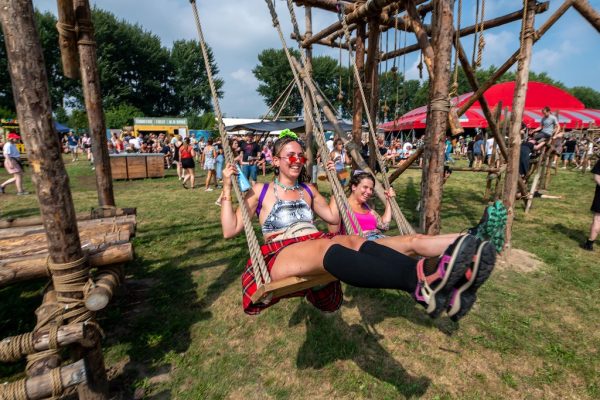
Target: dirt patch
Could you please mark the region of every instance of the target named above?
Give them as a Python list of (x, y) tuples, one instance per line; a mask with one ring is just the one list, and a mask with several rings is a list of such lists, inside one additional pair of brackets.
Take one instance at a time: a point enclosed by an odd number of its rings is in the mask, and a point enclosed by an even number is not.
[(524, 250), (512, 248), (510, 258), (500, 257), (497, 263), (496, 267), (502, 270), (512, 270), (525, 273), (538, 271), (545, 266), (544, 262), (540, 260), (537, 256)]

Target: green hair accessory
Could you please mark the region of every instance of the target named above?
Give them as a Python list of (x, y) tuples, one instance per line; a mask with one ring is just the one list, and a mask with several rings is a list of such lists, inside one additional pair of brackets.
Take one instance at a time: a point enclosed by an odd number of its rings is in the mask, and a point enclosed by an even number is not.
[(285, 130), (281, 131), (278, 137), (280, 139), (287, 137), (289, 137), (295, 140), (298, 140), (298, 135), (289, 129), (283, 129)]

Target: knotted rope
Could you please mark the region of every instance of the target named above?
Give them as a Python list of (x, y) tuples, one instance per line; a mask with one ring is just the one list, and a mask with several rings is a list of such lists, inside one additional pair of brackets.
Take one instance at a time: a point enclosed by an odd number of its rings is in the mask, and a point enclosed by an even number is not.
[(6, 338), (0, 341), (0, 362), (14, 362), (20, 360), (24, 356), (35, 352), (33, 332)]
[(26, 382), (25, 378), (15, 382), (6, 382), (0, 386), (0, 400), (29, 400), (26, 388)]
[[(93, 40), (94, 30), (92, 21), (89, 19), (78, 19), (78, 24), (76, 28), (78, 36), (77, 45), (84, 45), (95, 46), (96, 44), (95, 40)], [(88, 33), (91, 39), (81, 39), (82, 33)]]

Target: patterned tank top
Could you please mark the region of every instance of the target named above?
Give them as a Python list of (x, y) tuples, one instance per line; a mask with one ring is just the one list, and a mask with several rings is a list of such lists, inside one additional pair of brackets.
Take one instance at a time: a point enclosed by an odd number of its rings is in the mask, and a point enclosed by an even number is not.
[[(300, 190), (300, 199), (296, 200), (282, 200), (279, 198), (276, 185), (273, 188), (276, 200), (272, 208), (264, 222), (261, 228), (264, 235), (284, 230), (295, 223), (302, 222), (313, 223), (314, 216), (311, 208), (304, 199), (304, 192), (306, 186), (302, 185), (303, 190)], [(259, 200), (260, 207), (257, 208), (257, 215), (262, 207), (262, 201), (270, 184), (265, 184)]]

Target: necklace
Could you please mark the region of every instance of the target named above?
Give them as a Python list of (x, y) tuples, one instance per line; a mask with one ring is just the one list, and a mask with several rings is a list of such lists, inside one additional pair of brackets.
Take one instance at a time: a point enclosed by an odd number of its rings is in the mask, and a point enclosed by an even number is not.
[(276, 177), (274, 181), (275, 185), (276, 185), (280, 187), (285, 191), (291, 191), (298, 190), (300, 187), (297, 181), (295, 183), (293, 186), (289, 186), (282, 184)]

